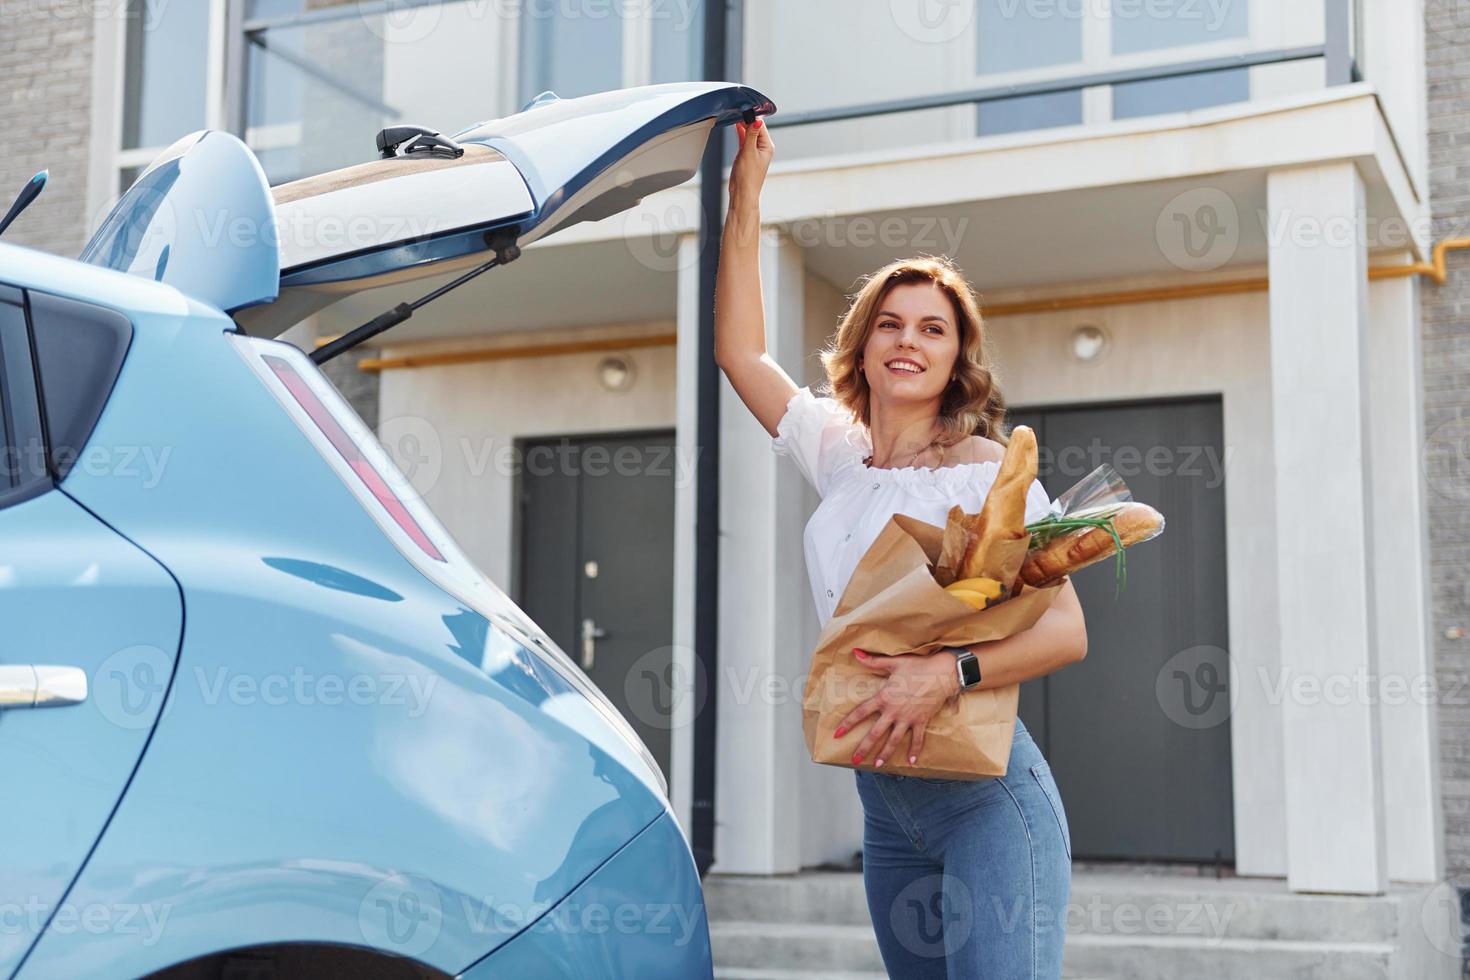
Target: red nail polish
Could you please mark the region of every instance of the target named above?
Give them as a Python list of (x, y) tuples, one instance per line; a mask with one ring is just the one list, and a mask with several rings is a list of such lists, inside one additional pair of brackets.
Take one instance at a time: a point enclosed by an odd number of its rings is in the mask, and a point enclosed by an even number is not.
[(864, 757), (860, 754), (854, 754), (853, 758), (852, 756), (854, 766), (862, 763)]
[(847, 729), (844, 727), (839, 727), (833, 732), (833, 737), (839, 738), (846, 733)]

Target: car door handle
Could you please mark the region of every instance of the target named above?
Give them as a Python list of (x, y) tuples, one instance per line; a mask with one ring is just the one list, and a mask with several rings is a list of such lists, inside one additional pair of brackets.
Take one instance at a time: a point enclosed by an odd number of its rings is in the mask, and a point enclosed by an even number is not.
[(596, 626), (595, 621), (590, 618), (585, 618), (582, 623), (581, 634), (582, 645), (581, 666), (584, 671), (591, 671), (595, 663), (595, 652), (596, 640), (606, 636), (606, 631)]
[(58, 706), (80, 703), (86, 699), (88, 691), (87, 674), (78, 667), (47, 665), (12, 665), (0, 664), (0, 709)]

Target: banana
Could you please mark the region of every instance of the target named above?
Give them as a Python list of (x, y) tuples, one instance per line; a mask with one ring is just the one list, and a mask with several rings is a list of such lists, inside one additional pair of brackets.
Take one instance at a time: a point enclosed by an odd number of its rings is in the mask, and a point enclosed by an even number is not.
[(959, 580), (946, 587), (947, 591), (961, 590), (976, 591), (992, 599), (998, 598), (1003, 591), (1000, 583), (993, 579), (982, 577), (977, 577)]
[(946, 590), (953, 596), (965, 602), (978, 610), (982, 610), (986, 608), (990, 601), (988, 597), (978, 591), (951, 588)]

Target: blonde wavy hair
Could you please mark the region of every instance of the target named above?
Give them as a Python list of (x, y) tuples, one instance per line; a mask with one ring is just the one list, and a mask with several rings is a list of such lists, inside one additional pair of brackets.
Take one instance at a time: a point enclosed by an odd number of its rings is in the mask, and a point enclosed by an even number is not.
[(827, 376), (826, 393), (852, 412), (853, 417), (866, 426), (870, 424), (870, 387), (857, 364), (875, 325), (876, 315), (888, 293), (900, 284), (932, 282), (949, 297), (960, 333), (959, 351), (955, 363), (955, 375), (943, 394), (940, 410), (940, 442), (948, 447), (971, 435), (980, 435), (1008, 445), (1009, 428), (1004, 421), (1006, 404), (989, 361), (984, 323), (976, 294), (959, 268), (946, 256), (921, 256), (894, 261), (863, 278), (829, 345), (819, 352)]

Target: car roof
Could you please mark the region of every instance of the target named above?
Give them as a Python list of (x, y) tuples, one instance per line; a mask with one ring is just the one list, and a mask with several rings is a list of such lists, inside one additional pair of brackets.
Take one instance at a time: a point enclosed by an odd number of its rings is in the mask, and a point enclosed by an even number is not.
[(170, 285), (23, 246), (0, 242), (0, 283), (45, 292), (111, 307), (127, 313), (186, 315), (192, 311), (208, 309)]

